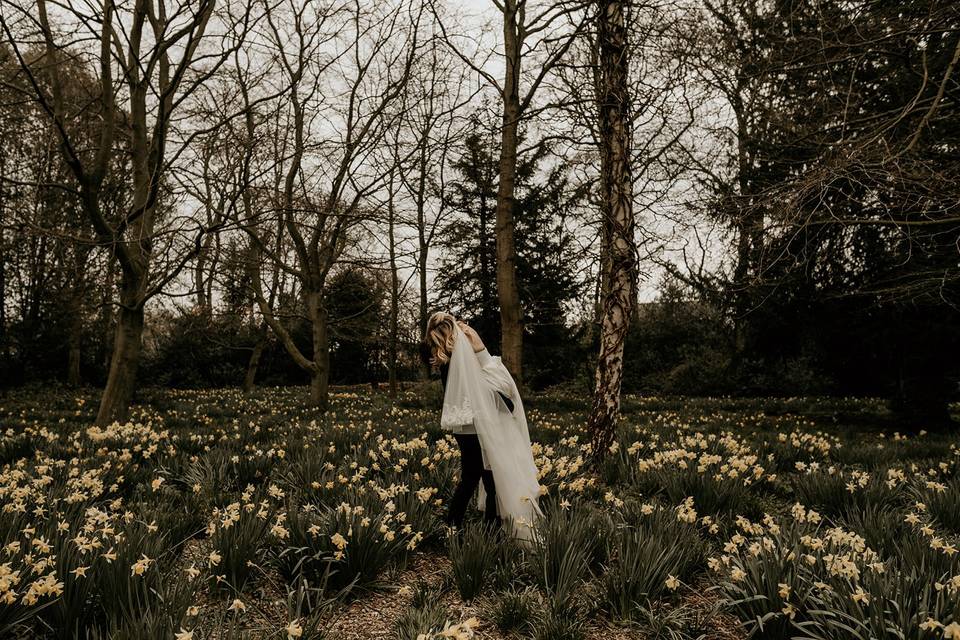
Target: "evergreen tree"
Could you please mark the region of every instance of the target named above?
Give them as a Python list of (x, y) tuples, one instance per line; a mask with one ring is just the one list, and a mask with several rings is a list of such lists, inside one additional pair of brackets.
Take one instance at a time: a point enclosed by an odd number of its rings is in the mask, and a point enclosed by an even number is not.
[(383, 343), (385, 337), (387, 292), (384, 284), (371, 274), (358, 267), (349, 267), (339, 271), (331, 277), (326, 296), (332, 336), (330, 357), (332, 378), (340, 384), (356, 384), (383, 380), (385, 370)]
[(749, 240), (744, 255), (750, 261), (731, 282), (738, 313), (747, 315), (746, 360), (781, 369), (784, 363), (811, 353), (824, 371), (839, 381), (838, 392), (889, 393), (915, 426), (927, 426), (948, 420), (947, 406), (958, 370), (955, 354), (960, 345), (960, 270), (956, 259), (960, 228), (957, 222), (960, 115), (952, 96), (959, 86), (956, 70), (960, 56), (960, 12), (949, 2), (864, 2), (752, 3), (750, 12), (722, 3), (715, 6), (723, 30), (735, 35), (722, 40), (727, 53), (719, 59), (736, 61), (738, 75), (761, 85), (753, 91), (766, 97), (738, 116), (754, 125), (738, 141), (749, 161), (741, 167), (738, 185), (724, 193), (717, 210), (736, 229), (749, 219), (761, 226), (761, 241)]
[[(532, 386), (540, 386), (558, 381), (572, 372), (557, 355), (557, 348), (569, 348), (576, 342), (565, 322), (567, 305), (582, 292), (584, 283), (578, 276), (573, 235), (567, 229), (567, 212), (578, 205), (585, 194), (583, 188), (573, 188), (560, 165), (544, 173), (539, 169), (548, 155), (545, 149), (524, 155), (518, 163), (514, 218), (516, 222), (517, 276), (524, 313), (525, 341), (525, 380)], [(452, 208), (457, 214), (441, 233), (443, 256), (434, 277), (438, 303), (474, 326), (490, 346), (498, 345), (500, 340), (500, 318), (496, 285), (496, 242), (494, 234), (498, 160), (495, 133), (475, 114), (473, 131), (465, 138), (462, 154), (452, 163), (460, 178), (453, 182), (447, 195)]]

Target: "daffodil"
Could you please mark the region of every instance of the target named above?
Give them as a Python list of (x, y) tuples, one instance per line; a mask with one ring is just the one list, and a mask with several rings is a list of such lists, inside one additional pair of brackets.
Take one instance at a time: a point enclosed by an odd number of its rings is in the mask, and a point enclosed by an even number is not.
[(287, 635), (287, 640), (293, 640), (299, 638), (303, 635), (303, 629), (298, 620), (294, 620), (289, 623), (284, 629)]

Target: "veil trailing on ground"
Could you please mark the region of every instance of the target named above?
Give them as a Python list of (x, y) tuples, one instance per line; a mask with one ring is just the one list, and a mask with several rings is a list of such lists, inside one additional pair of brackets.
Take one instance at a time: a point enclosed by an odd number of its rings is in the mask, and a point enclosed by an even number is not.
[[(512, 522), (513, 533), (516, 537), (528, 540), (532, 538), (530, 529), (535, 519), (542, 514), (537, 502), (539, 494), (539, 483), (522, 402), (515, 382), (498, 357), (492, 357), (486, 366), (482, 366), (464, 332), (456, 326), (455, 346), (450, 358), (441, 423), (445, 428), (473, 422), (480, 442), (485, 466), (493, 472), (499, 516)], [(514, 406), (512, 413), (497, 391), (509, 397)], [(479, 503), (483, 506), (484, 500), (481, 494)]]

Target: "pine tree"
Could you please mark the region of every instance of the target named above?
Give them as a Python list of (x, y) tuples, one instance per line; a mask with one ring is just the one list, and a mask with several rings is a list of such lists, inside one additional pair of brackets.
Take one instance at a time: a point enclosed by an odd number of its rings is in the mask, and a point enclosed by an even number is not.
[[(560, 345), (570, 336), (565, 321), (564, 307), (582, 292), (583, 282), (577, 277), (573, 238), (565, 226), (565, 216), (584, 196), (584, 189), (571, 187), (563, 167), (555, 167), (544, 175), (539, 169), (547, 157), (547, 150), (525, 155), (518, 163), (514, 218), (516, 222), (517, 277), (524, 314), (525, 350), (532, 357), (545, 345)], [(495, 133), (483, 127), (482, 119), (475, 116), (473, 131), (465, 140), (463, 151), (452, 165), (459, 175), (447, 194), (451, 207), (457, 214), (441, 233), (443, 256), (435, 276), (437, 299), (442, 307), (467, 320), (481, 334), (488, 345), (499, 345), (501, 324), (496, 286), (496, 239), (494, 234), (498, 160)], [(534, 356), (525, 374), (527, 382), (536, 386), (556, 381), (557, 376), (570, 372), (556, 369), (556, 359), (538, 361)]]

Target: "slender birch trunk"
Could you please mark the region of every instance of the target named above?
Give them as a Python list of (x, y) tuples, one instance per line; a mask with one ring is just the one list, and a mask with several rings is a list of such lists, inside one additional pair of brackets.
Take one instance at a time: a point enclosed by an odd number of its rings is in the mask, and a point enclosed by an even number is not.
[(603, 192), (607, 200), (604, 213), (609, 217), (605, 222), (609, 231), (608, 244), (609, 284), (603, 296), (602, 307), (600, 349), (597, 365), (596, 388), (588, 428), (591, 438), (592, 457), (595, 464), (603, 460), (614, 440), (617, 420), (619, 415), (623, 365), (624, 343), (635, 304), (636, 260), (634, 233), (633, 191), (630, 158), (631, 127), (628, 88), (628, 36), (625, 22), (624, 3), (614, 0), (600, 0), (598, 16), (598, 31), (600, 91), (597, 97), (599, 110)]

